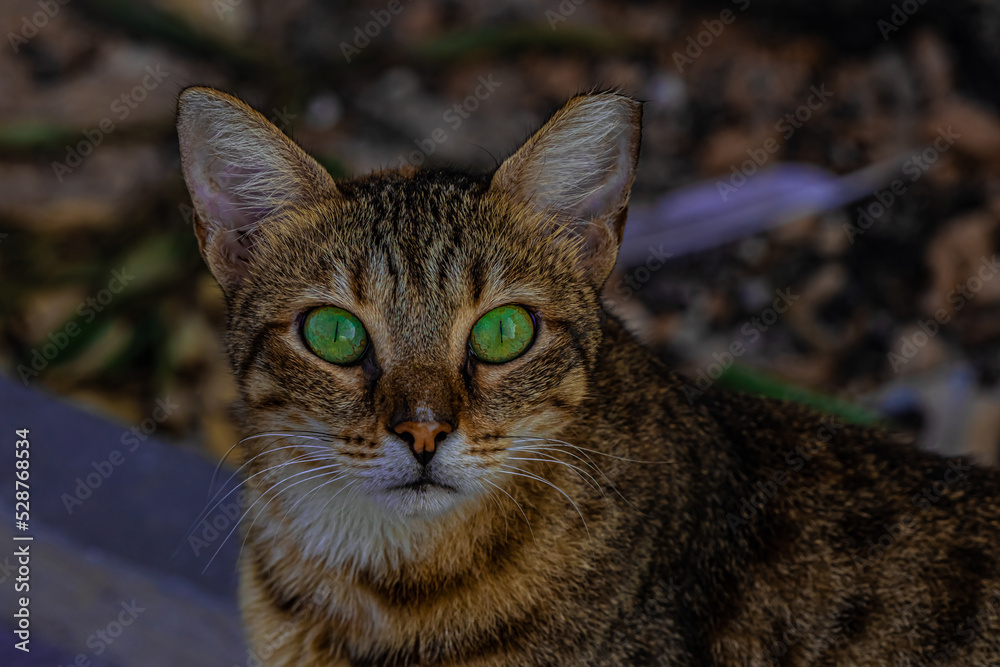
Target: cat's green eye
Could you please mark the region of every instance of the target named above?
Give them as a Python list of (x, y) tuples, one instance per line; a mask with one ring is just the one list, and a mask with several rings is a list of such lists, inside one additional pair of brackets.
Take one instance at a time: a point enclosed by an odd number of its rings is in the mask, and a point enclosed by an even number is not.
[(474, 326), (469, 339), (472, 350), (476, 357), (490, 363), (502, 363), (510, 361), (522, 355), (529, 348), (534, 336), (534, 322), (527, 310), (518, 305), (505, 305), (491, 310), (478, 320)]
[(303, 326), (303, 335), (307, 344), (316, 355), (329, 362), (340, 365), (350, 364), (358, 360), (364, 353), (368, 344), (367, 332), (358, 318), (348, 311), (333, 306), (325, 306), (311, 310), (306, 317)]

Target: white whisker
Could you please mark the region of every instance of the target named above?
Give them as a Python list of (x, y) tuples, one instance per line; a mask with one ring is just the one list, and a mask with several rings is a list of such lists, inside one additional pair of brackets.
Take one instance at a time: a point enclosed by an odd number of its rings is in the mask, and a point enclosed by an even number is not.
[[(604, 471), (593, 460), (588, 457), (586, 461), (572, 451), (568, 451), (564, 448), (567, 444), (548, 445), (550, 444), (531, 445), (533, 446), (511, 447), (506, 451), (535, 453), (541, 455), (543, 451), (551, 451), (569, 455), (587, 465), (603, 477), (606, 483), (615, 493), (620, 498), (637, 512), (643, 516), (648, 516), (637, 507), (621, 492)], [(534, 439), (541, 441), (542, 439)]]
[[(249, 440), (264, 437), (275, 436), (279, 438), (297, 437), (321, 441), (323, 439), (308, 435), (303, 435), (292, 433), (286, 433), (277, 432), (273, 433), (260, 433), (245, 437), (236, 442), (224, 455), (217, 464), (210, 482), (208, 493), (210, 493), (220, 470), (225, 461), (234, 450), (240, 445)], [(311, 446), (318, 448), (320, 446)]]
[(582, 452), (586, 452), (631, 463), (654, 464), (669, 464), (674, 461), (652, 461), (633, 459), (610, 454), (596, 450), (578, 446), (567, 442), (551, 438), (520, 438), (520, 436), (506, 436), (512, 438), (519, 438), (516, 442), (553, 442)]
[[(332, 471), (319, 474), (296, 483), (297, 484), (313, 480), (331, 474), (336, 474), (337, 476), (322, 482), (309, 491), (304, 494), (288, 508), (277, 525), (283, 524), (288, 515), (303, 501), (310, 495), (318, 491), (328, 485), (346, 478), (349, 474), (342, 471)], [(241, 554), (253, 525), (256, 521), (256, 517), (248, 529), (240, 549)], [(273, 552), (273, 547), (279, 533), (276, 531), (272, 539), (271, 548)], [(322, 467), (314, 471), (337, 467), (338, 463), (331, 466)], [(266, 505), (261, 511), (266, 510)], [(259, 517), (260, 511), (257, 516)]]
[(501, 472), (508, 474), (518, 475), (539, 481), (546, 484), (554, 489), (564, 496), (572, 505), (576, 510), (582, 521), (589, 538), (591, 537), (589, 529), (581, 511), (578, 506), (567, 493), (554, 484), (542, 477), (511, 466), (501, 465), (502, 468), (509, 469)]
[[(219, 494), (223, 492), (232, 478), (232, 475), (217, 493), (207, 501), (205, 508), (197, 515), (192, 524), (182, 537), (173, 554), (175, 556), (185, 542), (194, 532), (203, 521), (231, 495), (240, 489), (243, 484), (259, 475), (292, 463), (300, 462), (321, 461), (330, 458), (325, 455), (321, 456), (315, 452), (310, 452), (279, 463), (264, 469), (242, 481), (222, 497), (218, 498)], [(283, 449), (295, 449), (299, 446), (289, 446), (271, 450), (267, 450), (267, 452), (279, 451)], [(259, 456), (266, 452), (262, 452), (243, 465), (240, 469), (252, 463)], [(233, 476), (239, 473), (237, 471)]]
[(517, 457), (508, 457), (513, 460), (536, 461), (546, 463), (557, 463), (571, 469), (592, 488), (604, 495), (606, 494), (594, 477), (577, 466), (561, 460), (551, 455), (537, 451), (532, 453), (534, 453), (547, 458)]
[[(281, 484), (297, 477), (316, 472), (313, 468), (289, 476), (280, 480), (270, 487), (265, 490), (258, 499), (253, 502), (250, 506), (236, 522), (233, 528), (226, 536), (205, 567), (202, 571), (202, 575), (208, 568), (221, 551), (223, 547), (252, 509), (271, 492)], [(277, 498), (280, 493), (298, 484), (309, 480), (309, 479), (296, 482), (278, 491), (264, 506), (255, 516), (254, 522), (272, 501)], [(271, 468), (279, 468), (292, 463), (290, 462), (285, 462), (285, 463)], [(334, 467), (340, 464), (333, 464), (329, 467)]]
[(525, 521), (533, 541), (537, 543), (534, 537), (532, 528), (526, 514), (518, 501), (509, 493), (501, 487), (488, 479), (481, 480), (493, 486), (511, 499), (520, 512)]

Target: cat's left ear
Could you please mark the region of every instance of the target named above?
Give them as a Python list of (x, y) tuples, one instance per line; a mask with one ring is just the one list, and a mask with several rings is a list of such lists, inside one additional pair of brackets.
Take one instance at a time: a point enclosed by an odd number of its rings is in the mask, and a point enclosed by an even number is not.
[(615, 93), (603, 93), (575, 97), (563, 107), (512, 156), (503, 163), (493, 177), (491, 188), (528, 206), (530, 210), (541, 215), (542, 224), (555, 225), (542, 231), (548, 235), (560, 228), (570, 232), (569, 238), (580, 241), (578, 259), (596, 285), (602, 285), (613, 268), (622, 238), (630, 189), (634, 179), (640, 144), (642, 107), (640, 101)]
[(323, 200), (337, 192), (333, 179), (320, 165), (262, 115), (235, 97), (210, 88), (192, 87), (183, 91), (179, 98), (178, 129), (183, 174), (196, 211), (194, 225), (203, 257), (224, 290), (230, 294), (248, 274), (255, 243), (262, 227), (282, 213)]

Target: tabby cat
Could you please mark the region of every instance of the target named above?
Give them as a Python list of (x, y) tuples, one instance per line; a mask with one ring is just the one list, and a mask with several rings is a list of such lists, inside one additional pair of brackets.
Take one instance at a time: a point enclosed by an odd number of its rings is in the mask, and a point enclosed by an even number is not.
[(274, 666), (873, 665), (1000, 665), (999, 472), (922, 452), (877, 430), (849, 425), (801, 406), (711, 389), (689, 400), (684, 381), (632, 336), (601, 302), (602, 288), (616, 261), (640, 144), (641, 103), (614, 92), (574, 97), (491, 175), (424, 169), (396, 169), (336, 183), (320, 165), (249, 106), (222, 92), (196, 86), (181, 93), (178, 122), (183, 171), (196, 211), (195, 228), (202, 254), (226, 295), (228, 351), (239, 387), (246, 438), (240, 445), (247, 498), (239, 595), (254, 659)]

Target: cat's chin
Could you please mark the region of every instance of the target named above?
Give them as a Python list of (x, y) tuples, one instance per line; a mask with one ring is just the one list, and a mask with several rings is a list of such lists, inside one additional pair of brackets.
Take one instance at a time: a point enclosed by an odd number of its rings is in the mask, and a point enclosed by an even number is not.
[(453, 487), (431, 483), (401, 485), (389, 488), (378, 493), (378, 501), (390, 511), (398, 515), (409, 517), (429, 518), (441, 515), (454, 509), (463, 503), (466, 496)]

